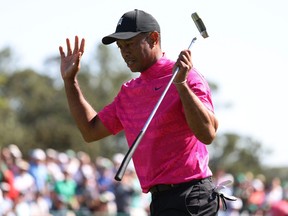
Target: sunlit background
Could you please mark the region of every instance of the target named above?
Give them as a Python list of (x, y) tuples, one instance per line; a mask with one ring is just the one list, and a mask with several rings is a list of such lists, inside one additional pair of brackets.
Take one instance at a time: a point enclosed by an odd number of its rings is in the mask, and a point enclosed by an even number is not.
[[(198, 38), (192, 49), (195, 67), (209, 80), (216, 83), (220, 89), (214, 99), (217, 99), (216, 112), (220, 122), (219, 133), (230, 131), (253, 137), (261, 142), (264, 147), (274, 151), (268, 158), (263, 158), (264, 164), (280, 166), (288, 164), (288, 143), (286, 138), (288, 117), (287, 89), (286, 80), (288, 57), (288, 32), (287, 27), (288, 13), (288, 0), (243, 0), (239, 1), (223, 0), (197, 0), (166, 1), (108, 0), (103, 1), (87, 0), (80, 1), (70, 0), (54, 0), (44, 1), (28, 0), (22, 1), (18, 0), (0, 0), (0, 18), (1, 22), (0, 43), (0, 49), (9, 46), (17, 51), (17, 67), (29, 67), (44, 71), (44, 60), (48, 57), (58, 55), (58, 45), (65, 45), (65, 37), (72, 38), (77, 35), (86, 39), (86, 51), (83, 61), (91, 58), (90, 54), (94, 51), (95, 45), (101, 42), (102, 37), (114, 31), (118, 20), (125, 11), (136, 9), (142, 9), (152, 14), (159, 22), (161, 26), (163, 51), (170, 57), (176, 59), (180, 50), (187, 47), (194, 36)], [(201, 38), (197, 29), (191, 18), (192, 12), (197, 12), (205, 24), (210, 37), (206, 39)]]

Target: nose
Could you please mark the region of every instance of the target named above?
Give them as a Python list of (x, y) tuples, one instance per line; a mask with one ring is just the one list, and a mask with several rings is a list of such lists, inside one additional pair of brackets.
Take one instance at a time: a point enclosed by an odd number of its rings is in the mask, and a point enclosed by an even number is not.
[(121, 48), (121, 54), (124, 59), (129, 57), (131, 53), (129, 48), (128, 47), (125, 47)]
[(128, 55), (126, 54), (130, 52), (130, 50), (128, 46), (123, 46), (121, 49), (122, 56), (123, 55)]

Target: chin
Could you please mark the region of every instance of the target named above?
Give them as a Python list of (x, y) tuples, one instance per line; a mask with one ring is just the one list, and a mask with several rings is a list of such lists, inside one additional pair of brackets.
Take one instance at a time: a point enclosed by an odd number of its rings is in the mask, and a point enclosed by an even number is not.
[(129, 68), (131, 71), (132, 72), (138, 72), (140, 71), (136, 69), (138, 68), (129, 67)]

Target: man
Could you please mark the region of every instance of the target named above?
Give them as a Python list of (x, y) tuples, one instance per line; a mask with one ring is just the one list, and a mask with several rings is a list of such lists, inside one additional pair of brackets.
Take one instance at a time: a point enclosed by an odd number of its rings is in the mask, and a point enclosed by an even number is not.
[(64, 81), (65, 89), (71, 113), (85, 140), (91, 142), (119, 132), (124, 129), (129, 146), (133, 143), (149, 116), (176, 68), (179, 67), (179, 71), (175, 77), (172, 85), (165, 96), (133, 156), (133, 160), (143, 193), (151, 192), (152, 196), (151, 209), (151, 215), (216, 215), (218, 208), (218, 199), (213, 190), (214, 186), (211, 180), (212, 173), (208, 166), (209, 157), (206, 145), (211, 143), (215, 137), (218, 123), (213, 111), (213, 106), (209, 86), (203, 77), (193, 68), (190, 50), (184, 50), (180, 52), (177, 62), (167, 59), (161, 49), (159, 24), (153, 16), (141, 10), (134, 10), (126, 13), (119, 20), (115, 33), (104, 37), (101, 42), (106, 45), (115, 42), (119, 48), (125, 62), (132, 72), (140, 72), (140, 76), (123, 84), (120, 91), (112, 103), (103, 108), (100, 112), (96, 112), (84, 98), (77, 80), (77, 74), (80, 69), (80, 62), (85, 46), (85, 39), (81, 40), (80, 47), (78, 36), (75, 37), (75, 43), (73, 52), (68, 38), (66, 41), (67, 45), (67, 54), (65, 54), (63, 48), (59, 47), (61, 58), (61, 74)]

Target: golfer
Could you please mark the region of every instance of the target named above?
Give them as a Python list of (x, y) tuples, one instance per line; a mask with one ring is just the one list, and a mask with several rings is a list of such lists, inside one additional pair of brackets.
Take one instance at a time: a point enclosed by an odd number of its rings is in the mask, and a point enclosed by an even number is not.
[(159, 24), (153, 16), (141, 10), (135, 9), (124, 14), (118, 21), (115, 32), (102, 38), (102, 43), (106, 45), (116, 43), (125, 62), (132, 73), (138, 72), (139, 76), (123, 84), (114, 101), (97, 111), (91, 106), (82, 93), (76, 76), (80, 70), (80, 61), (84, 52), (85, 40), (75, 37), (74, 48), (72, 48), (69, 38), (66, 40), (67, 52), (60, 45), (61, 65), (61, 72), (71, 113), (86, 142), (91, 142), (124, 131), (126, 136), (127, 142), (130, 146), (136, 138), (171, 78), (174, 70), (179, 66), (179, 71), (175, 77), (172, 84), (157, 111), (132, 158), (143, 192), (153, 194), (150, 208), (152, 216), (216, 215), (219, 207), (217, 193), (213, 190), (212, 173), (208, 166), (209, 158), (207, 147), (215, 138), (218, 125), (213, 109), (210, 89), (206, 80), (193, 66), (190, 49), (181, 51), (176, 62), (167, 58), (166, 54), (161, 50), (161, 32)]

